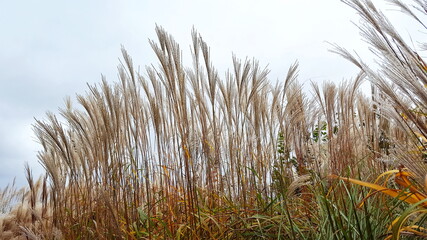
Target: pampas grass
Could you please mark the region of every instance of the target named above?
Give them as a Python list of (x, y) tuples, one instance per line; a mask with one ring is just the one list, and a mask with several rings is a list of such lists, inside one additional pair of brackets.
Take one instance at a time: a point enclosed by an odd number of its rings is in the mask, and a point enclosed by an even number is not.
[[(194, 29), (191, 48), (192, 63), (183, 63), (182, 52), (177, 42), (161, 27), (155, 27), (158, 39), (149, 41), (158, 59), (158, 65), (150, 65), (140, 72), (124, 48), (119, 68), (119, 82), (109, 84), (104, 77), (98, 85), (89, 85), (87, 92), (76, 97), (76, 103), (68, 98), (58, 115), (49, 112), (44, 119), (37, 119), (33, 128), (42, 148), (38, 156), (47, 176), (34, 182), (30, 169), (26, 167), (28, 188), (20, 191), (5, 189), (1, 195), (8, 214), (1, 219), (1, 239), (243, 239), (374, 239), (386, 236), (389, 220), (398, 215), (404, 203), (380, 197), (365, 198), (368, 191), (326, 177), (331, 174), (372, 181), (382, 172), (402, 164), (412, 169), (419, 179), (426, 174), (422, 155), (427, 133), (424, 116), (426, 73), (422, 60), (402, 39), (387, 19), (369, 0), (345, 0), (346, 4), (355, 9), (362, 17), (361, 31), (380, 61), (380, 70), (374, 70), (344, 49), (337, 46), (332, 50), (358, 66), (361, 71), (355, 78), (341, 83), (312, 83), (310, 92), (304, 91), (298, 80), (298, 62), (290, 66), (287, 74), (282, 81), (273, 84), (268, 78), (269, 69), (263, 68), (256, 60), (232, 58), (232, 67), (222, 77), (211, 62), (209, 46)], [(371, 99), (360, 93), (359, 89), (363, 81), (372, 81), (373, 91)], [(410, 16), (417, 17), (410, 7), (399, 1), (392, 1)], [(8, 207), (18, 196), (23, 196), (14, 208)], [(366, 203), (363, 208), (355, 207), (362, 199)], [(416, 1), (421, 11), (426, 4)]]

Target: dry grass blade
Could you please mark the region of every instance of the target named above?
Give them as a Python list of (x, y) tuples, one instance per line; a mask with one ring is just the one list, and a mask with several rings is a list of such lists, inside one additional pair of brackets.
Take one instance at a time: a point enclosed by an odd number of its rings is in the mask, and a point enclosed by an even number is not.
[[(232, 57), (232, 66), (222, 78), (211, 61), (210, 47), (193, 28), (191, 51), (193, 67), (185, 67), (183, 53), (177, 42), (162, 27), (156, 27), (157, 39), (149, 42), (160, 64), (147, 66), (144, 73), (137, 71), (132, 59), (123, 47), (119, 69), (119, 82), (109, 83), (104, 76), (99, 85), (89, 85), (86, 93), (77, 95), (76, 107), (69, 98), (57, 116), (49, 112), (44, 120), (36, 120), (34, 131), (42, 147), (38, 157), (46, 172), (46, 178), (34, 182), (30, 169), (26, 168), (29, 189), (25, 193), (19, 206), (11, 210), (11, 214), (1, 220), (0, 237), (11, 238), (23, 234), (32, 239), (161, 239), (223, 239), (263, 238), (306, 239), (318, 238), (333, 239), (375, 238), (383, 236), (387, 223), (378, 220), (382, 217), (389, 220), (395, 215), (394, 210), (383, 213), (392, 201), (370, 198), (374, 193), (384, 193), (425, 209), (426, 194), (421, 187), (412, 183), (425, 178), (427, 147), (427, 74), (425, 61), (406, 44), (382, 12), (369, 0), (343, 0), (362, 16), (361, 31), (380, 61), (377, 70), (337, 45), (332, 50), (360, 68), (361, 72), (352, 80), (341, 83), (312, 84), (312, 95), (298, 81), (298, 61), (290, 66), (282, 82), (272, 83), (268, 78), (269, 70), (261, 67), (257, 60)], [(367, 197), (361, 189), (343, 183), (335, 185), (323, 177), (331, 174), (333, 178), (372, 188)], [(382, 172), (381, 179), (394, 179), (399, 188), (392, 188), (378, 182), (360, 181), (355, 178), (370, 179)], [(365, 97), (358, 91), (365, 79), (372, 82), (372, 98)], [(392, 0), (404, 11), (420, 21), (412, 7), (398, 0)], [(413, 228), (414, 224), (399, 228), (399, 233), (419, 235), (424, 232)], [(412, 172), (386, 170), (400, 161)], [(417, 0), (419, 11), (427, 5)], [(355, 207), (359, 201), (372, 204)], [(5, 189), (2, 196), (12, 193)]]

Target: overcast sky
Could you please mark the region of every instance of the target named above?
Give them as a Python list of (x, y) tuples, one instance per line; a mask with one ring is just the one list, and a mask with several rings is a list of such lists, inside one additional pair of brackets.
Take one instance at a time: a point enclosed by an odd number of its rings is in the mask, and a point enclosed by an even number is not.
[(223, 71), (231, 65), (232, 52), (241, 58), (248, 57), (258, 59), (261, 66), (269, 65), (271, 81), (283, 80), (289, 66), (297, 59), (300, 63), (300, 81), (306, 83), (310, 81), (339, 81), (354, 77), (358, 70), (340, 57), (328, 52), (328, 42), (336, 43), (350, 50), (356, 50), (362, 55), (367, 52), (367, 47), (360, 38), (358, 29), (350, 21), (358, 22), (358, 17), (352, 9), (337, 0), (217, 0), (213, 1), (193, 0), (114, 1), (110, 0), (73, 1), (33, 0), (1, 1), (0, 18), (0, 189), (16, 177), (19, 186), (25, 184), (24, 163), (28, 161), (35, 175), (43, 173), (36, 156), (39, 147), (32, 132), (34, 118), (43, 119), (46, 111), (56, 112), (63, 105), (65, 96), (74, 97), (76, 93), (83, 93), (87, 90), (86, 83), (92, 84), (100, 82), (102, 73), (112, 82), (117, 80), (117, 68), (121, 45), (125, 46), (136, 64), (142, 66), (157, 62), (147, 40), (155, 38), (155, 24), (162, 26), (179, 42), (184, 54), (189, 54), (192, 26), (196, 28), (210, 46), (213, 63), (220, 71), (220, 76), (224, 76)]

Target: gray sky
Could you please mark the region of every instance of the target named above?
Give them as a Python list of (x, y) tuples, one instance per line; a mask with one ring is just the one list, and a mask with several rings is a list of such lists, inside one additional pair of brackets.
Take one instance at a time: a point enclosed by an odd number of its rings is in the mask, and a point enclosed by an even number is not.
[(191, 30), (194, 26), (210, 46), (213, 62), (223, 76), (224, 70), (231, 66), (232, 52), (242, 59), (246, 57), (258, 59), (261, 66), (269, 65), (271, 81), (283, 80), (289, 66), (297, 59), (300, 63), (300, 78), (301, 82), (350, 79), (358, 70), (340, 57), (328, 52), (329, 45), (325, 41), (336, 43), (351, 50), (356, 49), (362, 56), (367, 53), (366, 46), (361, 40), (357, 29), (351, 22), (359, 19), (355, 12), (338, 0), (218, 0), (214, 1), (194, 0), (113, 1), (109, 0), (76, 1), (30, 0), (2, 1), (0, 12), (0, 189), (16, 177), (19, 186), (25, 184), (24, 163), (28, 161), (35, 175), (43, 173), (36, 156), (39, 147), (32, 132), (33, 118), (43, 119), (46, 111), (57, 112), (58, 107), (63, 107), (64, 97), (86, 92), (86, 83), (99, 83), (103, 73), (110, 82), (117, 80), (117, 68), (121, 45), (125, 46), (136, 64), (142, 66), (157, 62), (148, 43), (148, 39), (155, 39), (155, 24), (162, 26), (179, 42), (184, 53), (188, 55), (191, 41)]

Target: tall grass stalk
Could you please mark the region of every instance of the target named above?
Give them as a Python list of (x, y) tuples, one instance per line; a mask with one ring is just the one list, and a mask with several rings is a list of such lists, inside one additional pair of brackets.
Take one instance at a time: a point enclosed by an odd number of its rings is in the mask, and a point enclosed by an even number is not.
[[(184, 65), (181, 48), (164, 29), (156, 26), (157, 40), (149, 41), (158, 61), (158, 65), (149, 65), (143, 71), (137, 70), (129, 54), (123, 48), (118, 83), (108, 83), (104, 76), (100, 84), (88, 86), (87, 93), (76, 96), (76, 103), (67, 98), (59, 116), (49, 112), (45, 119), (37, 119), (33, 128), (42, 147), (38, 156), (47, 176), (35, 182), (27, 167), (28, 188), (21, 201), (2, 222), (0, 235), (4, 240), (22, 237), (32, 239), (339, 239), (375, 239), (387, 237), (389, 224), (407, 206), (401, 200), (385, 198), (378, 194), (371, 197), (366, 190), (338, 179), (326, 178), (331, 174), (372, 181), (384, 171), (402, 163), (413, 170), (418, 181), (425, 176), (425, 148), (427, 129), (425, 124), (426, 68), (421, 58), (405, 43), (382, 13), (369, 0), (344, 0), (346, 4), (355, 9), (362, 17), (361, 31), (380, 60), (379, 70), (375, 70), (337, 45), (334, 51), (358, 66), (361, 71), (354, 79), (338, 84), (329, 82), (322, 84), (312, 82), (310, 95), (298, 81), (298, 61), (291, 65), (285, 78), (276, 84), (268, 80), (269, 70), (261, 67), (257, 60), (232, 58), (232, 67), (222, 77), (211, 62), (209, 46), (196, 31), (192, 32), (191, 67)], [(371, 99), (360, 93), (359, 88), (366, 79), (373, 83), (373, 93)], [(406, 5), (397, 0), (392, 1), (422, 24), (422, 20)], [(416, 1), (421, 11), (427, 8), (423, 1)]]

